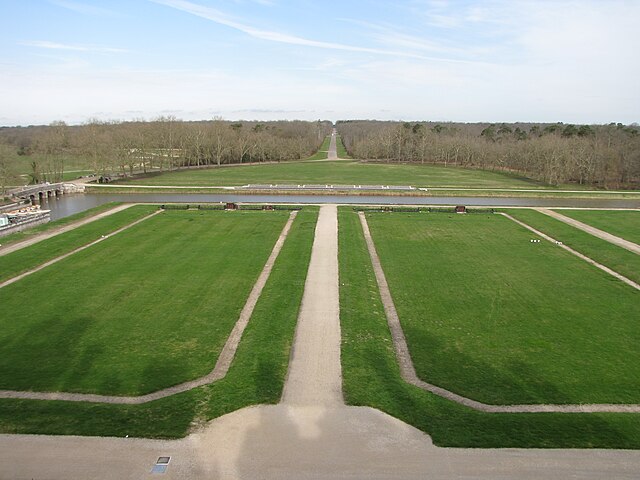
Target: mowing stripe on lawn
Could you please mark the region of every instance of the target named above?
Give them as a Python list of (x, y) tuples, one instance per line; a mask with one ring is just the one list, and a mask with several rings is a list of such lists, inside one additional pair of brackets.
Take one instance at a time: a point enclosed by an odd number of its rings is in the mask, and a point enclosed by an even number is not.
[(640, 285), (632, 280), (622, 275), (606, 266), (599, 263), (594, 260), (567, 246), (542, 232), (519, 220), (503, 212), (497, 212), (502, 215), (548, 241), (556, 244), (567, 251), (590, 264), (602, 270), (638, 290), (640, 290)]
[(158, 210), (117, 230), (110, 233), (92, 242), (46, 262), (32, 269), (17, 276), (0, 283), (0, 288), (3, 288), (45, 268), (62, 260), (68, 257), (84, 250), (99, 243), (140, 223), (162, 212), (162, 210)]
[(536, 208), (536, 210), (540, 212), (597, 237), (637, 254), (640, 254), (640, 245), (624, 239), (602, 230), (556, 212), (545, 208)]
[(447, 399), (478, 411), (493, 413), (606, 413), (640, 413), (640, 404), (569, 404), (563, 405), (545, 404), (523, 405), (491, 405), (473, 400), (432, 384), (423, 381), (417, 375), (393, 299), (379, 258), (375, 247), (364, 212), (358, 212), (371, 261), (373, 266), (387, 320), (391, 333), (396, 355), (400, 368), (401, 377), (408, 383)]
[[(269, 277), (274, 264), (281, 250), (293, 222), (297, 215), (297, 211), (292, 211), (289, 218), (280, 234), (266, 263), (251, 291), (238, 319), (221, 352), (213, 370), (205, 376), (151, 393), (138, 396), (120, 396), (89, 394), (82, 394), (59, 392), (31, 392), (7, 390), (0, 390), (0, 398), (40, 400), (57, 400), (79, 402), (119, 404), (143, 404), (188, 391), (214, 382), (223, 378), (227, 373), (232, 362), (243, 334), (262, 291)], [(114, 233), (124, 230), (163, 211), (160, 210)], [(81, 249), (77, 250), (55, 260), (59, 261)], [(82, 248), (86, 248), (104, 239), (103, 238)]]
[(81, 226), (87, 224), (129, 208), (136, 204), (125, 204), (123, 205), (119, 205), (106, 211), (97, 214), (90, 217), (81, 219), (77, 221), (52, 230), (48, 230), (22, 241), (0, 248), (0, 257), (47, 239), (69, 231)]

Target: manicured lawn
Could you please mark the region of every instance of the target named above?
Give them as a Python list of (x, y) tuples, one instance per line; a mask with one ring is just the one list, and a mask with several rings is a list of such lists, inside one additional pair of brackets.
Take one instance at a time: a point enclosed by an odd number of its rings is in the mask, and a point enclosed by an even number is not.
[(308, 265), (318, 209), (305, 208), (296, 219), (251, 318), (227, 376), (214, 384), (143, 405), (132, 406), (63, 402), (31, 401), (0, 399), (0, 431), (7, 433), (36, 433), (173, 438), (185, 436), (193, 425), (253, 404), (275, 403), (279, 400), (286, 373), (291, 345)]
[(141, 185), (212, 186), (243, 185), (252, 183), (309, 184), (367, 184), (470, 187), (499, 188), (538, 188), (543, 186), (532, 181), (496, 172), (427, 165), (372, 164), (354, 161), (326, 162), (285, 162), (274, 164), (216, 168), (173, 172), (147, 178), (135, 179), (128, 183)]
[(640, 244), (640, 211), (600, 210), (580, 210), (560, 209), (556, 211), (561, 214), (625, 239), (632, 242)]
[(636, 290), (548, 242), (530, 243), (532, 235), (522, 227), (499, 215), (476, 214), (460, 215), (439, 213), (423, 214), (402, 213), (386, 214), (372, 213), (367, 216), (419, 377), (424, 380), (476, 400), (494, 404), (549, 403), (640, 403), (640, 295)]
[(63, 218), (30, 228), (24, 231), (11, 234), (0, 238), (0, 244), (5, 245), (30, 238), (35, 235), (52, 229), (57, 228), (82, 219), (89, 217), (118, 206), (121, 202), (109, 202)]
[(231, 212), (167, 211), (124, 232), (0, 290), (0, 303), (3, 307), (0, 323), (0, 388), (133, 395), (150, 392), (204, 375), (211, 370), (230, 331), (288, 216), (288, 212)]
[[(581, 253), (606, 266), (636, 282), (640, 282), (640, 255), (636, 254), (567, 224), (534, 210), (528, 209), (509, 209), (504, 211), (514, 217), (541, 231)], [(629, 227), (626, 231), (632, 230)], [(566, 212), (562, 209), (561, 213)]]
[[(602, 448), (640, 448), (640, 415), (628, 414), (492, 414), (480, 413), (446, 400), (407, 384), (401, 379), (377, 286), (357, 215), (345, 207), (339, 214), (340, 306), (341, 310), (343, 391), (347, 402), (352, 405), (365, 405), (380, 409), (430, 434), (435, 444), (442, 446), (471, 447)], [(417, 295), (428, 298), (432, 294), (414, 289)]]
[(310, 157), (305, 160), (322, 160), (327, 159), (328, 155), (328, 152), (330, 144), (330, 136), (327, 136), (323, 141), (322, 145), (316, 153)]
[(155, 211), (158, 207), (141, 205), (132, 207), (61, 234), (47, 239), (0, 257), (0, 281), (8, 279), (38, 266), (43, 263), (96, 240), (107, 234), (135, 221)]
[(337, 135), (336, 140), (336, 144), (337, 154), (338, 158), (344, 159), (348, 159), (351, 158), (347, 152), (342, 141), (341, 136)]

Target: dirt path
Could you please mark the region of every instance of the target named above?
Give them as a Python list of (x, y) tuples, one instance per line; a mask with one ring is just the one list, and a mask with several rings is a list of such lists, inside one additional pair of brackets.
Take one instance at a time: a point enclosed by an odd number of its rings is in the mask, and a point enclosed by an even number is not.
[[(0, 256), (2, 256), (34, 244), (46, 239), (50, 238), (74, 229), (81, 226), (95, 221), (131, 207), (135, 204), (123, 204), (93, 216), (56, 228), (49, 230), (40, 234), (37, 234), (26, 240), (0, 247)], [(2, 239), (0, 237), (0, 244), (2, 243)]]
[(340, 350), (340, 336), (338, 270), (337, 207), (333, 205), (321, 206), (316, 228), (315, 237), (301, 307), (299, 314), (293, 350), (282, 401), (285, 405), (342, 405)]
[(584, 231), (592, 235), (637, 254), (640, 254), (640, 245), (611, 234), (607, 232), (594, 227), (546, 208), (536, 208), (536, 210), (569, 225)]
[[(293, 222), (297, 215), (297, 211), (292, 211), (265, 265), (252, 289), (236, 323), (226, 342), (213, 370), (205, 376), (164, 389), (141, 396), (118, 396), (56, 392), (39, 392), (0, 390), (0, 398), (30, 399), (39, 400), (58, 400), (84, 402), (118, 404), (142, 404), (184, 392), (216, 381), (224, 377), (227, 373), (235, 354), (243, 333), (272, 270), (274, 264), (281, 250)], [(138, 223), (160, 212), (159, 211), (136, 222)], [(132, 224), (120, 230), (128, 229)], [(91, 244), (81, 248), (88, 248)], [(73, 251), (63, 257), (71, 255)], [(45, 268), (42, 266), (37, 269)]]
[[(391, 333), (395, 351), (400, 367), (402, 377), (405, 381), (422, 389), (475, 410), (492, 413), (588, 413), (605, 412), (628, 413), (640, 413), (640, 404), (580, 404), (576, 405), (568, 404), (564, 405), (544, 404), (520, 405), (491, 405), (473, 400), (424, 381), (417, 376), (389, 287), (374, 244), (364, 213), (359, 211), (360, 219), (369, 253), (380, 292), (381, 298)], [(509, 218), (514, 219), (505, 214)]]
[(599, 263), (583, 254), (563, 244), (555, 239), (519, 220), (505, 213), (499, 213), (502, 215), (525, 228), (548, 241), (553, 243), (590, 264), (602, 270), (638, 290), (640, 290), (640, 285), (632, 280), (624, 276), (604, 265)]
[(22, 279), (45, 268), (69, 257), (99, 243), (132, 227), (162, 212), (162, 210), (158, 210), (121, 228), (101, 237), (101, 238), (75, 249), (67, 253), (46, 262), (28, 271), (0, 283), (0, 288), (5, 287)]
[(327, 158), (327, 160), (338, 160), (337, 149), (337, 132), (334, 128), (332, 131), (329, 148)]

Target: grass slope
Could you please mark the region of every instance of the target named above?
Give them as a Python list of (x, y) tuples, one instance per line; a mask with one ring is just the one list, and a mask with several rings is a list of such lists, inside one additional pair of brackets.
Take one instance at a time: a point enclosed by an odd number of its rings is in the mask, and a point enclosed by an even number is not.
[(130, 183), (143, 185), (216, 186), (242, 185), (247, 183), (314, 184), (368, 184), (470, 187), (498, 188), (505, 187), (537, 188), (542, 186), (530, 180), (495, 172), (428, 165), (414, 165), (365, 163), (354, 161), (328, 161), (326, 162), (284, 162), (277, 164), (243, 166), (179, 171), (146, 178), (134, 179)]
[(562, 209), (556, 211), (559, 213), (627, 240), (635, 243), (640, 244), (640, 211), (592, 210), (578, 210)]
[(6, 245), (25, 240), (32, 237), (37, 234), (56, 228), (60, 227), (79, 220), (93, 216), (97, 214), (118, 206), (121, 202), (110, 202), (54, 221), (33, 227), (21, 232), (17, 232), (0, 238), (0, 245)]
[(634, 289), (548, 242), (531, 243), (528, 231), (502, 216), (477, 214), (373, 214), (367, 216), (418, 374), (424, 380), (476, 400), (494, 404), (542, 403), (640, 403), (640, 398), (640, 325), (639, 294)]
[[(150, 392), (204, 375), (211, 370), (288, 216), (288, 212), (229, 212), (171, 211), (152, 218), (120, 234), (0, 290), (0, 302), (5, 313), (0, 317), (0, 389), (64, 391), (122, 395), (135, 395)], [(33, 363), (33, 358), (47, 358), (46, 362)], [(37, 284), (37, 292), (27, 286)]]
[(132, 206), (132, 207), (58, 235), (0, 257), (0, 281), (8, 279), (38, 266), (43, 263), (98, 239), (103, 235), (110, 233), (153, 212), (158, 207), (146, 206)]
[(341, 310), (343, 391), (348, 404), (374, 407), (386, 412), (430, 434), (435, 444), (440, 446), (461, 447), (603, 448), (640, 448), (640, 415), (625, 414), (489, 414), (474, 411), (407, 384), (401, 379), (377, 286), (357, 215), (345, 207), (339, 213), (340, 306)]
[(636, 282), (640, 282), (640, 256), (636, 254), (567, 224), (534, 210), (528, 209), (510, 209), (506, 212), (512, 216), (543, 232), (568, 246)]
[(319, 149), (315, 154), (305, 160), (323, 160), (328, 158), (328, 152), (330, 144), (330, 136), (326, 136), (323, 142)]
[(345, 159), (350, 159), (351, 157), (346, 150), (342, 141), (341, 136), (337, 135), (336, 140), (336, 144), (337, 154), (338, 158)]
[(82, 403), (0, 399), (0, 432), (9, 433), (88, 435), (175, 438), (181, 437), (202, 422), (250, 405), (264, 403), (276, 403), (280, 397), (288, 365), (289, 355), (309, 261), (318, 209), (305, 208), (297, 217), (246, 329), (234, 360), (226, 377), (214, 384), (143, 405), (131, 406)]

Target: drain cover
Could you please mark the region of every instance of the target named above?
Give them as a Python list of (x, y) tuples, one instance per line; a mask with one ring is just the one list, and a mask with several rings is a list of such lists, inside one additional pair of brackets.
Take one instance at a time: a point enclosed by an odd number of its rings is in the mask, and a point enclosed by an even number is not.
[(159, 457), (156, 463), (156, 464), (160, 464), (165, 465), (169, 464), (170, 460), (171, 457), (167, 456), (163, 456), (165, 457)]
[(156, 474), (162, 474), (166, 473), (171, 457), (169, 456), (161, 456), (163, 457), (159, 457), (156, 463), (153, 467), (151, 471), (151, 473)]

